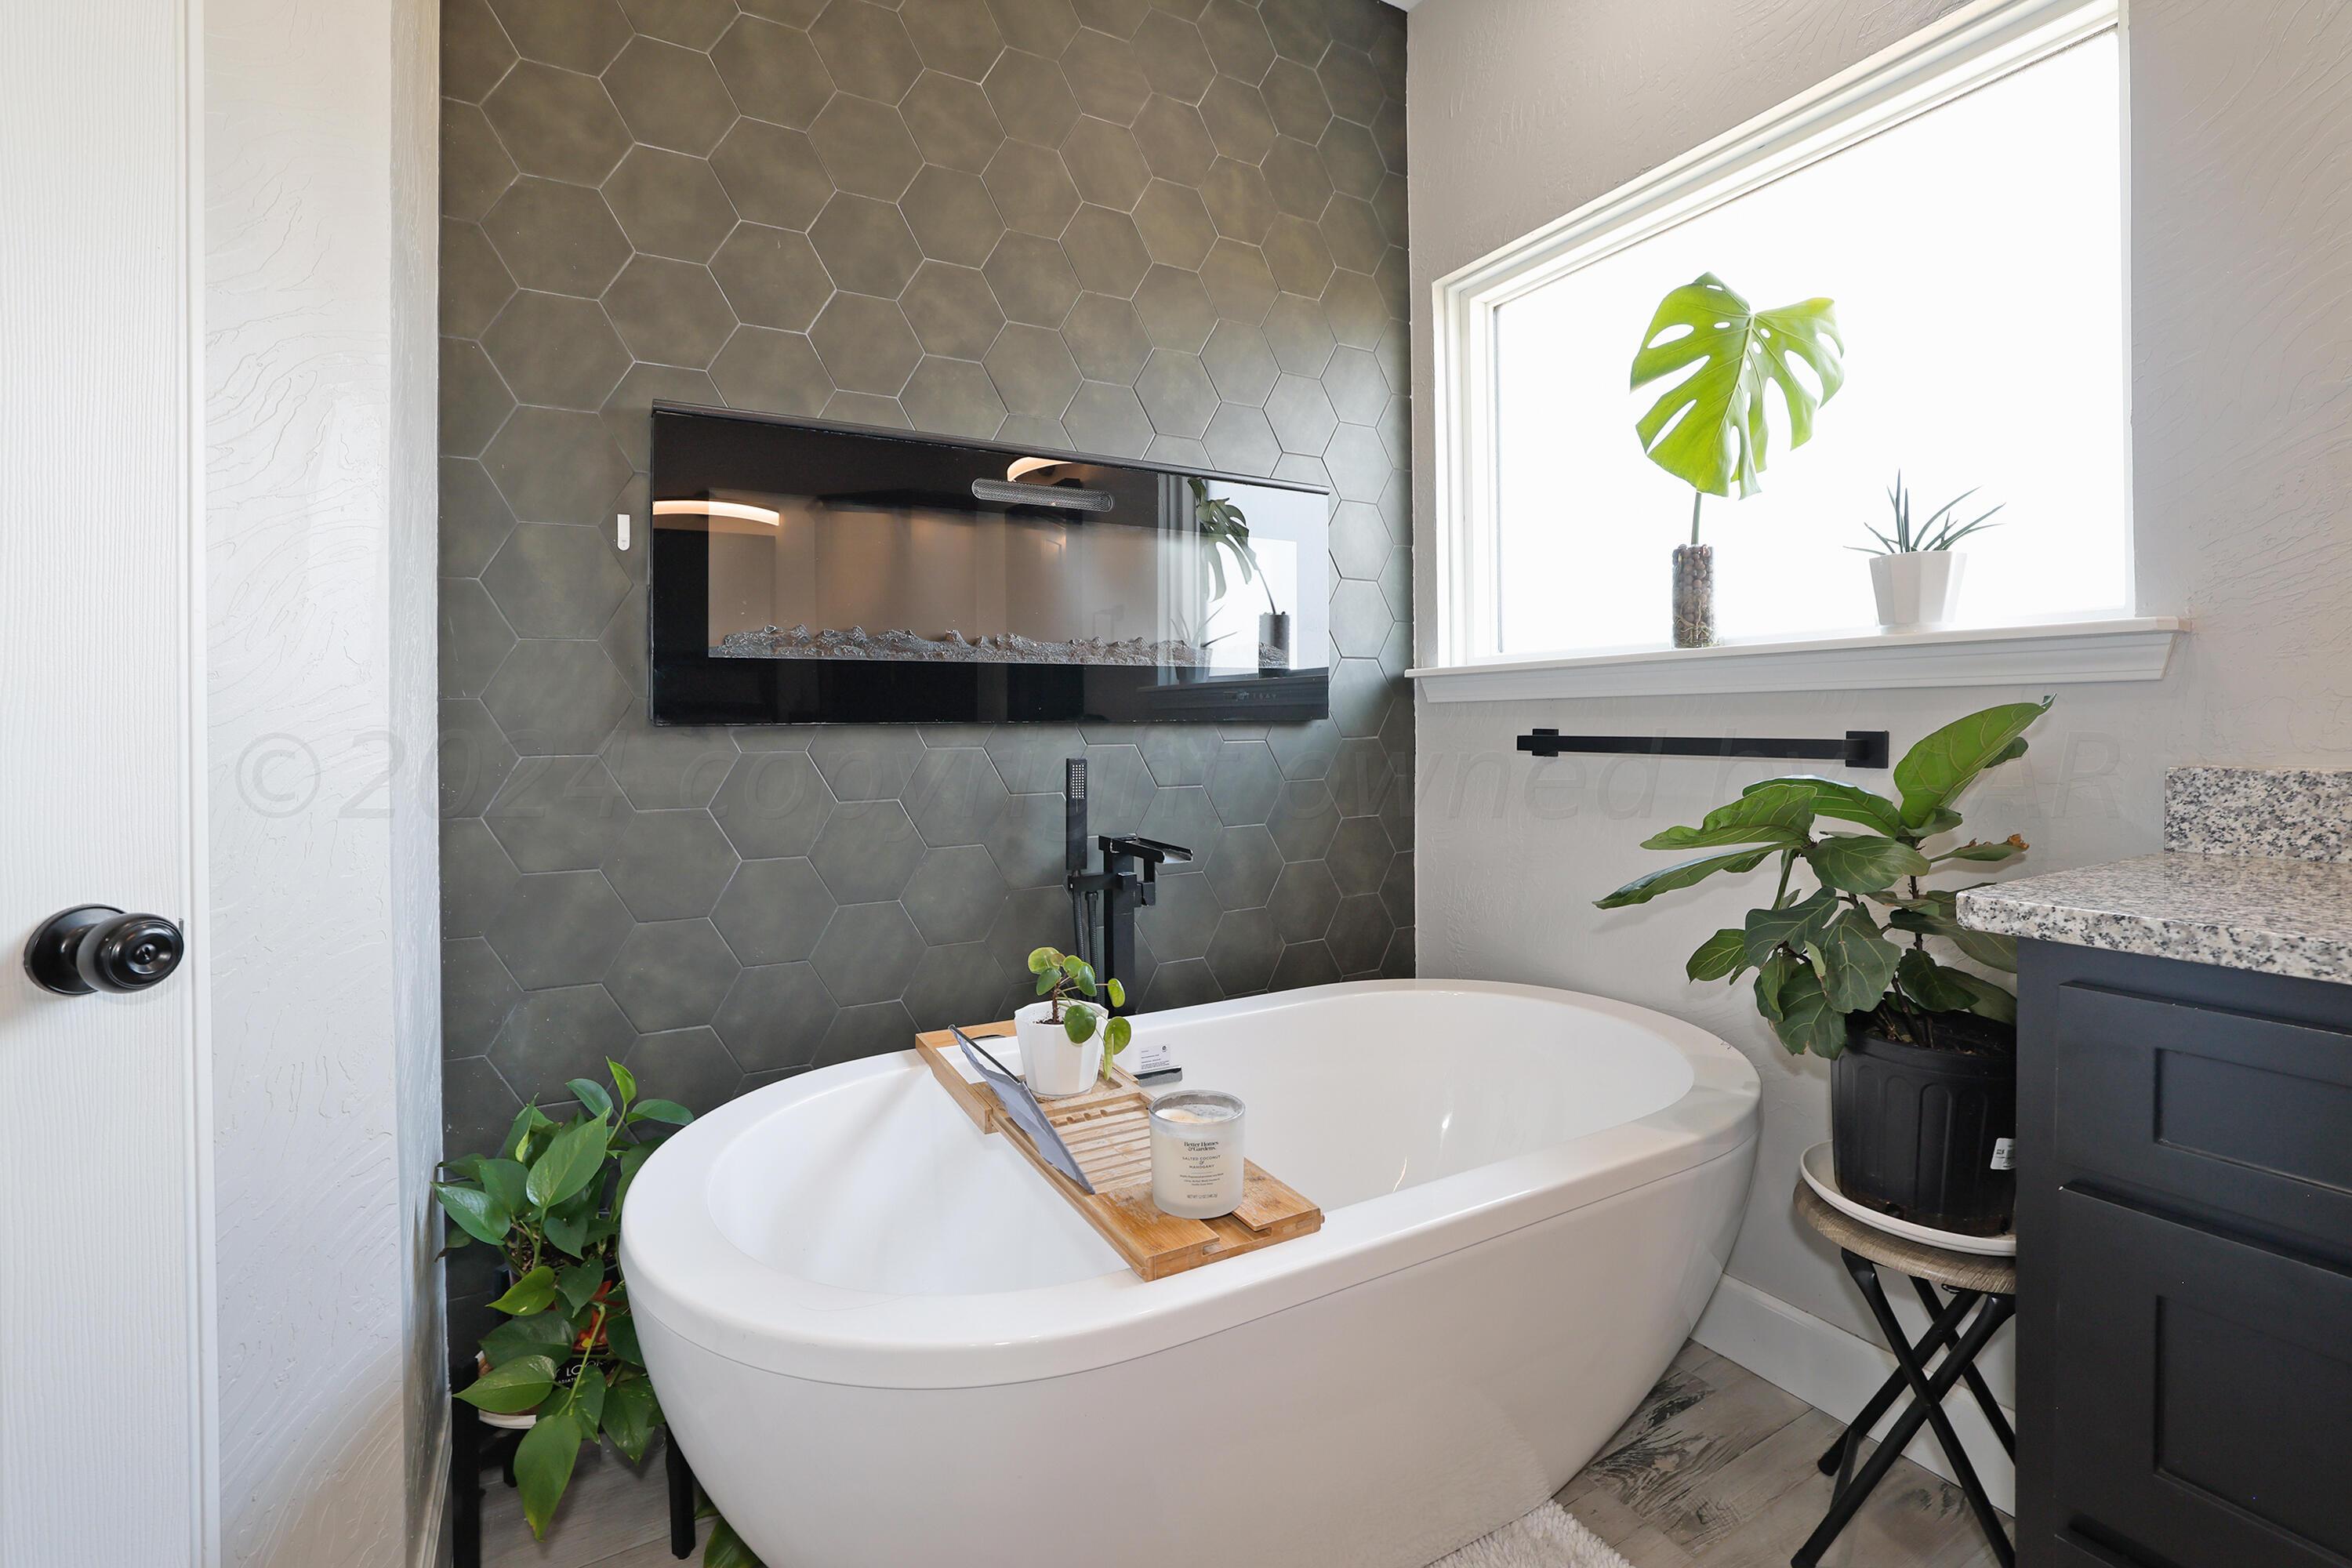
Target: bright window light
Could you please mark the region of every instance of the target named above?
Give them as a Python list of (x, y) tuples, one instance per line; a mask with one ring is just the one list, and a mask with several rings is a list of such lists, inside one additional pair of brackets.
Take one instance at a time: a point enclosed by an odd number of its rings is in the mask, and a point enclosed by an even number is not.
[(1724, 640), (1786, 638), (1874, 626), (1867, 559), (1845, 547), (1871, 543), (1864, 525), (1889, 526), (1885, 490), (1900, 468), (1917, 519), (1973, 487), (1964, 519), (2001, 502), (1999, 524), (1969, 538), (1958, 625), (2000, 626), (2116, 613), (2129, 604), (2118, 37), (2110, 30), (1502, 304), (1495, 326), (1496, 654), (1511, 657), (1664, 646), (1669, 639), (1670, 547), (1688, 541), (1692, 491), (1645, 457), (1633, 425), (1666, 384), (1629, 392), (1628, 367), (1659, 299), (1710, 270), (1761, 309), (1830, 295), (1844, 334), (1847, 379), (1804, 447), (1790, 450), (1779, 395), (1767, 393), (1773, 437), (1759, 494), (1704, 502), (1702, 540), (1714, 545), (1717, 627)]

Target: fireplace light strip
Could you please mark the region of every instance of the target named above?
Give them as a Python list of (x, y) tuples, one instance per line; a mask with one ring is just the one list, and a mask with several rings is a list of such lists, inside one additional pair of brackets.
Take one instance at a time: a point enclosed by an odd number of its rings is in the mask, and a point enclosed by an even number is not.
[(728, 518), (781, 527), (780, 511), (744, 503), (717, 500), (672, 500), (655, 501), (652, 510), (656, 515), (704, 515)]

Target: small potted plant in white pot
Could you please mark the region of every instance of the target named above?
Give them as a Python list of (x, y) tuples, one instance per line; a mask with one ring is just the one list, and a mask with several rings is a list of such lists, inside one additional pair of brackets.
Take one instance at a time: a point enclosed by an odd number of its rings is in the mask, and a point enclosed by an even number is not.
[(1910, 497), (1899, 473), (1888, 493), (1893, 510), (1893, 534), (1864, 525), (1877, 542), (1877, 547), (1848, 546), (1869, 556), (1879, 623), (1888, 630), (1913, 630), (1940, 626), (1953, 616), (1966, 557), (1955, 548), (1968, 535), (1992, 525), (1989, 520), (2002, 509), (1999, 504), (1966, 524), (1958, 521), (1956, 510), (1977, 491), (1971, 489), (1947, 503), (1915, 530), (1911, 517)]
[(1040, 1099), (1064, 1098), (1085, 1092), (1103, 1076), (1111, 1058), (1127, 1047), (1133, 1026), (1124, 1017), (1110, 1016), (1097, 997), (1104, 997), (1112, 1007), (1125, 1005), (1124, 988), (1117, 978), (1100, 984), (1088, 963), (1047, 946), (1032, 951), (1027, 962), (1039, 1000), (1019, 1008), (1013, 1017), (1021, 1050), (1023, 1077), (1031, 1091)]

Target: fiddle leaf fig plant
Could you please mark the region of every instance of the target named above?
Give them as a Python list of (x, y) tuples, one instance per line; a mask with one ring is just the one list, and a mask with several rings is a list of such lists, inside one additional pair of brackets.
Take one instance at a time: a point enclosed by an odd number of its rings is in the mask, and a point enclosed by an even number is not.
[[(1895, 765), (1895, 800), (1843, 781), (1800, 775), (1759, 782), (1692, 826), (1672, 826), (1644, 841), (1644, 848), (1712, 851), (1633, 880), (1596, 902), (1601, 909), (1629, 908), (1724, 872), (1747, 873), (1777, 859), (1779, 879), (1770, 902), (1709, 937), (1689, 956), (1685, 973), (1694, 981), (1737, 980), (1752, 971), (1756, 1006), (1788, 1050), (1835, 1058), (1858, 1024), (1899, 1043), (1961, 1049), (1969, 1032), (1949, 1026), (1958, 1015), (2013, 1026), (2014, 993), (1981, 973), (1938, 957), (1937, 942), (1985, 970), (2015, 972), (2014, 940), (1966, 930), (1957, 920), (1957, 888), (1927, 888), (1922, 879), (1949, 869), (2005, 863), (2029, 847), (2018, 836), (1938, 848), (1932, 842), (1963, 826), (1955, 802), (1982, 773), (2025, 753), (2025, 732), (2052, 705), (2046, 699), (1972, 712), (1922, 739)], [(1853, 824), (1867, 832), (1832, 832), (1821, 827), (1824, 820)], [(1812, 888), (1797, 883), (1801, 867)]]
[(1089, 999), (1104, 996), (1111, 1006), (1125, 1005), (1124, 985), (1116, 978), (1098, 984), (1094, 969), (1084, 960), (1042, 945), (1028, 955), (1027, 967), (1035, 978), (1034, 995), (1050, 1000), (1048, 1021), (1060, 1024), (1072, 1043), (1082, 1045), (1093, 1037), (1099, 1026), (1103, 1034), (1103, 1072), (1108, 1076), (1113, 1057), (1124, 1050), (1131, 1039), (1132, 1025), (1126, 1016), (1108, 1016), (1105, 1008)]
[[(451, 1251), (478, 1242), (498, 1251), (511, 1283), (489, 1305), (502, 1319), (478, 1341), (478, 1376), (456, 1395), (487, 1414), (534, 1416), (512, 1458), (515, 1480), (532, 1534), (542, 1538), (566, 1490), (582, 1447), (605, 1438), (633, 1463), (642, 1460), (666, 1420), (643, 1360), (617, 1255), (622, 1215), (629, 1188), (657, 1145), (649, 1135), (690, 1122), (693, 1113), (672, 1100), (641, 1098), (631, 1069), (608, 1059), (609, 1084), (580, 1078), (566, 1084), (581, 1112), (559, 1123), (532, 1104), (520, 1111), (496, 1152), (470, 1154), (445, 1162), (432, 1193), (454, 1226), (446, 1239)], [(722, 1522), (712, 1532), (710, 1551), (732, 1537)], [(747, 1560), (708, 1555), (706, 1564)]]
[[(1832, 300), (1822, 297), (1760, 311), (1711, 271), (1669, 292), (1658, 306), (1631, 367), (1631, 387), (1635, 391), (1677, 374), (1637, 421), (1635, 429), (1646, 454), (1660, 467), (1694, 489), (1692, 544), (1698, 544), (1699, 508), (1706, 495), (1748, 497), (1758, 491), (1769, 455), (1765, 386), (1779, 386), (1784, 400), (1792, 449), (1811, 440), (1817, 411), (1843, 386), (1843, 343)], [(1798, 361), (1810, 369), (1811, 382), (1795, 369)]]

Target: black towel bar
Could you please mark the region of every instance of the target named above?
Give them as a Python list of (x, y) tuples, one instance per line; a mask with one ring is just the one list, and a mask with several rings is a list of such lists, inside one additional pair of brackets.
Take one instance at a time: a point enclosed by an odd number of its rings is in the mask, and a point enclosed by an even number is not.
[(1843, 740), (1728, 737), (1672, 737), (1563, 735), (1554, 729), (1540, 728), (1517, 738), (1517, 750), (1549, 759), (1568, 752), (1694, 757), (1755, 757), (1832, 761), (1857, 769), (1884, 769), (1889, 766), (1889, 732), (1885, 731), (1848, 731)]

